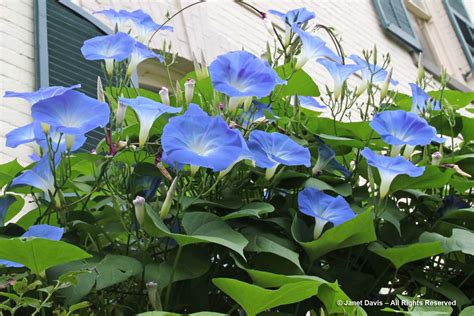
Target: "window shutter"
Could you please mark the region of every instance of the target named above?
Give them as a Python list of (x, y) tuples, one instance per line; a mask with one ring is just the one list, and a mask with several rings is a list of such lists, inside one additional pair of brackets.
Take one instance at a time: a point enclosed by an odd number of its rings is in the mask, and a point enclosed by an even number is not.
[[(74, 4), (69, 1), (61, 0), (38, 0), (38, 20), (44, 19), (38, 23), (38, 37), (40, 42), (38, 46), (39, 62), (43, 65), (37, 65), (41, 85), (59, 86), (68, 86), (80, 83), (82, 86), (80, 90), (91, 97), (97, 98), (97, 77), (103, 75), (100, 62), (85, 60), (80, 50), (84, 41), (93, 37), (106, 34), (105, 31), (89, 20), (85, 11), (79, 13), (71, 8)], [(86, 142), (80, 151), (90, 152), (104, 136), (103, 129), (98, 129), (88, 133)]]
[(407, 10), (404, 4), (403, 0), (374, 0), (374, 5), (381, 21), (383, 27), (392, 35), (403, 42), (405, 44), (418, 51), (421, 51), (421, 46), (412, 27)]
[(465, 7), (462, 0), (444, 0), (445, 7), (448, 15), (451, 21), (453, 27), (465, 54), (468, 61), (471, 67), (471, 71), (474, 71), (474, 28), (473, 24)]

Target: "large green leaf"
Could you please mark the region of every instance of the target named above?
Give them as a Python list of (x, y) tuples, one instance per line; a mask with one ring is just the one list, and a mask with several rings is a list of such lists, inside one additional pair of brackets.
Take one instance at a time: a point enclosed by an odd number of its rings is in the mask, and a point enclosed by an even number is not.
[(421, 234), (420, 239), (419, 237), (420, 242), (432, 242), (437, 241), (441, 242), (442, 247), (446, 253), (460, 251), (466, 254), (474, 255), (474, 233), (463, 229), (458, 229), (456, 228), (452, 230), (452, 236), (448, 237), (435, 233), (425, 232)]
[(271, 204), (262, 202), (254, 202), (244, 206), (240, 209), (237, 211), (228, 214), (222, 217), (224, 220), (228, 220), (233, 219), (245, 217), (252, 217), (261, 218), (262, 215), (268, 214), (274, 211), (274, 207)]
[(10, 239), (0, 239), (0, 259), (6, 260), (22, 264), (28, 268), (34, 273), (39, 274), (49, 268), (72, 261), (79, 260), (91, 257), (89, 254), (80, 248), (62, 241), (58, 241), (39, 238), (12, 238)]
[(18, 162), (17, 160), (13, 160), (9, 162), (4, 164), (0, 164), (0, 188), (1, 188), (6, 184), (12, 180), (23, 168)]
[[(196, 278), (201, 276), (207, 272), (211, 266), (211, 261), (207, 252), (195, 247), (184, 247), (174, 273), (173, 282), (176, 282)], [(165, 262), (148, 264), (145, 268), (145, 281), (153, 281), (157, 283), (160, 290), (168, 286), (173, 267), (174, 260), (176, 255), (175, 251), (173, 255), (169, 256)]]
[(265, 289), (261, 287), (234, 279), (226, 278), (214, 278), (212, 281), (216, 286), (228, 295), (244, 309), (248, 316), (254, 316), (261, 312), (268, 310), (274, 307), (300, 302), (316, 294), (317, 292), (317, 285), (311, 281), (302, 281), (293, 283), (289, 283), (282, 286), (275, 290)]
[(299, 254), (278, 242), (278, 238), (274, 238), (269, 234), (260, 234), (255, 230), (251, 230), (245, 231), (244, 229), (243, 233), (249, 242), (244, 250), (248, 251), (260, 253), (260, 252), (271, 253), (288, 260), (298, 267), (302, 271), (299, 260)]
[(174, 239), (181, 246), (200, 243), (213, 243), (221, 245), (237, 252), (244, 258), (243, 250), (248, 243), (244, 236), (234, 230), (222, 219), (214, 214), (203, 212), (188, 212), (183, 216), (182, 223), (187, 235), (183, 234), (172, 233), (161, 220), (156, 211), (147, 206), (147, 214), (149, 218), (145, 220), (144, 228), (151, 236), (165, 237), (169, 237)]
[(436, 242), (423, 243), (419, 243), (396, 247), (389, 248), (385, 248), (378, 243), (373, 243), (367, 248), (378, 255), (387, 259), (398, 269), (407, 263), (430, 257), (444, 252), (441, 246), (440, 242), (436, 241)]
[(462, 128), (461, 133), (464, 139), (465, 144), (466, 143), (468, 143), (472, 140), (474, 140), (474, 119), (472, 118), (464, 117), (463, 115), (462, 120)]
[(445, 169), (435, 166), (426, 166), (424, 173), (418, 177), (410, 177), (407, 175), (400, 175), (395, 178), (392, 183), (390, 187), (390, 192), (393, 192), (406, 189), (428, 189), (441, 187), (447, 184), (451, 178), (454, 173), (453, 169)]
[(286, 284), (295, 283), (305, 281), (311, 281), (317, 289), (315, 294), (323, 303), (330, 314), (335, 313), (343, 313), (345, 312), (350, 314), (358, 307), (352, 306), (338, 306), (337, 302), (340, 301), (348, 302), (350, 299), (339, 286), (336, 282), (332, 283), (316, 276), (304, 275), (292, 275), (290, 276), (272, 273), (264, 271), (259, 271), (251, 269), (245, 269), (252, 279), (253, 283), (264, 288), (273, 288), (280, 287)]
[(308, 122), (306, 126), (309, 131), (315, 134), (326, 134), (324, 135), (333, 134), (335, 135), (333, 136), (350, 138), (356, 140), (361, 140), (365, 142), (372, 138), (376, 136), (369, 125), (369, 122), (348, 122), (334, 121), (333, 119), (320, 117), (315, 117)]
[[(320, 96), (319, 88), (313, 80), (304, 70), (300, 69), (293, 73), (290, 78), (285, 85), (278, 86), (275, 91), (277, 92), (278, 96), (283, 97), (291, 95), (308, 96)], [(292, 72), (291, 65), (289, 64), (279, 66), (276, 70), (278, 74), (281, 78), (285, 80), (289, 77)]]
[(369, 209), (354, 218), (335, 227), (331, 228), (326, 231), (316, 240), (312, 240), (312, 232), (298, 216), (295, 216), (292, 227), (292, 233), (295, 239), (304, 249), (312, 261), (330, 252), (335, 250), (367, 243), (374, 241), (377, 239), (375, 232), (372, 213)]
[(137, 260), (133, 258), (127, 256), (115, 255), (108, 255), (95, 266), (98, 275), (96, 281), (96, 287), (98, 291), (109, 286), (120, 283), (126, 280), (132, 276), (136, 275), (142, 272), (142, 264)]
[(334, 186), (330, 185), (323, 181), (315, 178), (310, 178), (305, 182), (304, 186), (306, 187), (315, 188), (322, 191), (326, 191), (325, 190), (334, 192), (342, 196), (348, 196), (352, 194), (352, 188), (349, 183), (345, 183), (339, 184)]
[(434, 98), (441, 101), (444, 106), (449, 105), (455, 109), (459, 109), (464, 107), (470, 104), (474, 99), (474, 92), (464, 92), (456, 90), (440, 90), (436, 91), (431, 91), (427, 93)]

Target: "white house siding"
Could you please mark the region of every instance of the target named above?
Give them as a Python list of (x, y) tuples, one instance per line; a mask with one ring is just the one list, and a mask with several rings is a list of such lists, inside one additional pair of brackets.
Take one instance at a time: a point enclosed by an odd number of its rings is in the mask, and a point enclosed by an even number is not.
[[(198, 53), (203, 52), (207, 60), (211, 61), (218, 55), (231, 50), (238, 50), (243, 48), (259, 55), (264, 49), (269, 36), (260, 18), (253, 12), (231, 0), (209, 0), (185, 11), (170, 23), (175, 29), (174, 33), (162, 32), (152, 40), (152, 47), (161, 48), (163, 40), (172, 41), (174, 51), (186, 59), (190, 59), (193, 52)], [(376, 44), (380, 53), (391, 53), (395, 79), (400, 80), (399, 91), (409, 92), (408, 82), (414, 81), (417, 70), (407, 48), (397, 43), (383, 31), (372, 0), (249, 0), (248, 2), (264, 11), (271, 9), (285, 11), (295, 8), (306, 7), (316, 13), (318, 23), (333, 26), (343, 40), (342, 44), (346, 54), (361, 54), (363, 49), (370, 49)], [(30, 91), (34, 89), (33, 5), (33, 0), (0, 0), (1, 12), (0, 44), (1, 80), (0, 90)], [(474, 80), (464, 81), (461, 74), (468, 70), (469, 66), (445, 10), (442, 0), (428, 0), (427, 9), (432, 18), (428, 26), (437, 39), (436, 44), (436, 52), (452, 77), (469, 87), (474, 88)], [(108, 8), (133, 10), (140, 8), (151, 15), (159, 23), (165, 20), (166, 11), (173, 13), (196, 1), (184, 0), (72, 0), (78, 5), (90, 12)], [(29, 110), (27, 104), (15, 99), (2, 99), (1, 106), (0, 161), (10, 160), (14, 157), (24, 158), (30, 149), (25, 146), (16, 150), (6, 149), (4, 135), (14, 127), (22, 125), (29, 121)], [(318, 83), (330, 83), (331, 81), (326, 72), (321, 66), (312, 63), (304, 67)], [(474, 12), (474, 0), (464, 0), (472, 17)], [(143, 82), (152, 82), (156, 75), (148, 71), (141, 71), (150, 76)], [(96, 15), (103, 23), (112, 26), (104, 17)], [(282, 28), (281, 22), (275, 17), (271, 16), (272, 20)], [(352, 82), (357, 83), (358, 78), (353, 78)], [(320, 36), (328, 38), (323, 32)]]

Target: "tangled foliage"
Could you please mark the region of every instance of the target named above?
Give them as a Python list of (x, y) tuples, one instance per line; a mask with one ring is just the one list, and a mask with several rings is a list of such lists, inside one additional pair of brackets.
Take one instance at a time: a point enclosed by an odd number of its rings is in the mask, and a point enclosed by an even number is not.
[[(168, 43), (159, 54), (146, 47), (153, 36), (174, 29), (166, 24), (158, 25), (144, 11), (97, 11), (115, 23), (116, 33), (87, 40), (81, 50), (87, 60), (103, 60), (103, 77), (98, 80), (97, 97), (80, 93), (80, 85), (69, 87), (47, 87), (31, 93), (7, 92), (6, 96), (27, 99), (32, 105), (33, 122), (7, 134), (7, 147), (29, 143), (36, 149), (31, 166), (22, 167), (15, 161), (0, 165), (0, 184), (4, 188), (0, 203), (0, 309), (11, 314), (100, 315), (250, 315), (378, 315), (381, 311), (411, 315), (472, 315), (474, 234), (472, 192), (474, 121), (468, 105), (474, 95), (447, 89), (448, 79), (444, 74), (437, 83), (428, 79), (420, 65), (417, 81), (411, 84), (412, 97), (396, 91), (398, 82), (392, 78), (389, 55), (380, 56), (376, 50), (346, 57), (330, 28), (314, 23), (315, 14), (305, 9), (270, 13), (287, 26), (284, 35), (276, 31), (268, 15), (252, 7), (260, 14), (269, 32), (266, 53), (261, 58), (243, 50), (220, 55), (207, 66), (204, 59), (194, 61), (195, 71), (155, 93), (135, 86), (132, 75), (140, 62), (153, 57), (168, 71), (178, 62)], [(334, 80), (321, 90), (304, 68), (314, 60), (325, 68)], [(93, 152), (81, 150), (91, 130), (104, 133)], [(315, 34), (327, 31), (334, 43), (327, 43)], [(353, 89), (346, 81), (355, 74), (361, 78)], [(21, 217), (16, 215), (27, 204), (31, 210)]]

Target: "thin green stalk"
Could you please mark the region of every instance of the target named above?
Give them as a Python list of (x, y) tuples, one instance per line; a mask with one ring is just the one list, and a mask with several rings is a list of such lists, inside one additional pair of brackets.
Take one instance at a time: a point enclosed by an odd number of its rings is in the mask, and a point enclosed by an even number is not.
[(178, 246), (178, 250), (175, 258), (169, 280), (169, 284), (167, 288), (165, 300), (165, 305), (166, 309), (169, 309), (169, 303), (171, 295), (172, 285), (178, 263), (182, 252), (183, 246)]

